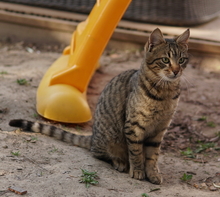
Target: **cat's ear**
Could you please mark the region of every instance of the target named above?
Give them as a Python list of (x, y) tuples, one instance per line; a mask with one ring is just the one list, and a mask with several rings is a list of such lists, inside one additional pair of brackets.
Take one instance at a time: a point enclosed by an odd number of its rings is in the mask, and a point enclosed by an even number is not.
[(164, 43), (165, 43), (165, 41), (163, 37), (163, 35), (159, 28), (156, 28), (150, 35), (148, 41), (145, 46), (145, 51), (151, 52), (152, 48), (157, 45)]
[(184, 33), (178, 36), (175, 40), (177, 44), (182, 44), (187, 46), (190, 35), (190, 31), (188, 28)]

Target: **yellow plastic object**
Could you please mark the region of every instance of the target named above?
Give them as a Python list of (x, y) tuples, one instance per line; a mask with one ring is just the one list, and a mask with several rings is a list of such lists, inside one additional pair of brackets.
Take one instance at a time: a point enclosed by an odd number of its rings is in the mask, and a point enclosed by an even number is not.
[(91, 112), (86, 99), (86, 93), (89, 82), (98, 65), (98, 61), (115, 28), (131, 1), (132, 0), (97, 0), (96, 4), (90, 14), (86, 21), (83, 22), (78, 25), (76, 30), (73, 34), (70, 46), (66, 47), (63, 52), (62, 56), (56, 61), (53, 64), (48, 70), (44, 76), (39, 86), (37, 93), (37, 109), (38, 113), (46, 118), (57, 121), (71, 123), (77, 123), (89, 121), (91, 118)]

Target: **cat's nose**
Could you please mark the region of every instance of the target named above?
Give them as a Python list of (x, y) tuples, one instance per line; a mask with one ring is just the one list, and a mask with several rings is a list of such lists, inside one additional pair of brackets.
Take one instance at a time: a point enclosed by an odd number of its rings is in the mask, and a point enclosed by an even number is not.
[(179, 70), (173, 70), (174, 75), (176, 76), (179, 72)]

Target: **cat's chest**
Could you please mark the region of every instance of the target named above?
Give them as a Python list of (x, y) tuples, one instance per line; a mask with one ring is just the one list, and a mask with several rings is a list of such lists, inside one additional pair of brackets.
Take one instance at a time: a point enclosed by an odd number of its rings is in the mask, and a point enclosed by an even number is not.
[(177, 104), (177, 102), (173, 101), (169, 101), (165, 102), (161, 101), (163, 102), (151, 102), (141, 106), (141, 105), (138, 104), (134, 109), (136, 110), (132, 113), (134, 118), (132, 118), (134, 122), (139, 122), (140, 125), (145, 129), (139, 132), (143, 132), (143, 135), (146, 135), (146, 131), (148, 137), (150, 136), (154, 136), (156, 133), (161, 131), (168, 127), (170, 123), (176, 108)]
[(176, 107), (179, 99), (173, 99), (173, 97), (168, 97), (164, 99), (159, 100), (161, 99), (150, 98), (149, 96), (141, 94), (136, 92), (136, 93), (131, 94), (128, 104), (132, 107), (137, 110), (146, 110), (146, 112), (155, 114), (159, 114), (163, 112), (166, 113), (166, 112), (168, 113), (171, 111), (175, 110)]
[(148, 102), (146, 107), (149, 107), (149, 110), (150, 108), (153, 113), (154, 111), (154, 115), (158, 114), (165, 115), (167, 113), (173, 112), (175, 110), (178, 103), (178, 100), (168, 99), (164, 101)]
[(172, 117), (174, 113), (178, 103), (178, 99), (174, 100), (173, 99), (169, 99), (162, 101), (156, 101), (149, 98), (141, 98), (139, 99), (137, 98), (129, 101), (127, 108), (127, 113), (128, 117), (132, 117), (138, 121), (144, 122), (142, 123), (145, 124), (155, 124), (161, 122), (165, 122), (169, 121)]

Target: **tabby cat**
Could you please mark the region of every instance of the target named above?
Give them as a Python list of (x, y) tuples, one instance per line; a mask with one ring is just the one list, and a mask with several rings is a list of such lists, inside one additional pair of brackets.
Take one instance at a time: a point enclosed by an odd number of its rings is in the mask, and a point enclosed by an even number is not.
[(89, 149), (95, 157), (104, 160), (110, 161), (115, 169), (121, 172), (128, 171), (131, 177), (141, 180), (146, 178), (151, 182), (155, 184), (161, 184), (162, 178), (157, 165), (161, 142), (166, 131), (169, 126), (179, 100), (180, 90), (180, 78), (184, 69), (185, 69), (188, 61), (188, 49), (189, 29), (175, 39), (164, 39), (160, 29), (156, 28), (151, 34), (148, 41), (145, 46), (145, 55), (144, 60), (139, 70), (129, 70), (122, 73), (111, 80), (102, 92), (98, 102), (94, 117), (93, 134), (89, 136), (76, 135), (62, 130), (53, 126), (45, 125), (40, 123), (23, 120), (11, 120), (9, 125), (15, 127), (19, 127), (26, 131), (39, 132), (73, 144), (74, 145)]

